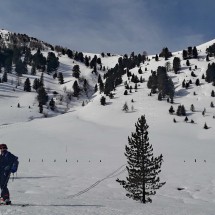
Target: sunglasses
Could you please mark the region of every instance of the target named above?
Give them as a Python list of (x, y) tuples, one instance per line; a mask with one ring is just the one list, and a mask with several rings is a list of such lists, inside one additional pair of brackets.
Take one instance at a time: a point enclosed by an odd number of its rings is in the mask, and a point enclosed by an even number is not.
[(5, 147), (0, 147), (0, 149), (8, 149)]

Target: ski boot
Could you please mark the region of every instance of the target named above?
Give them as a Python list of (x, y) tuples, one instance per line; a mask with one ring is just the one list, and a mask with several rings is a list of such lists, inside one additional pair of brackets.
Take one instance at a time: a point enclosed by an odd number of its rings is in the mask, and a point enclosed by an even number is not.
[(1, 196), (0, 201), (0, 205), (11, 205), (11, 201), (9, 199), (5, 199), (5, 201)]

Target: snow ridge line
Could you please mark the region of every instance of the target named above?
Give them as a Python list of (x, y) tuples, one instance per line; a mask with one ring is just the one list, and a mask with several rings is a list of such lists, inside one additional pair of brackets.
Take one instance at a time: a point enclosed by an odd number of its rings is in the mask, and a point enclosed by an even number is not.
[(121, 169), (127, 164), (124, 164), (122, 165), (117, 169), (102, 179), (101, 179), (97, 181), (93, 184), (87, 188), (75, 194), (67, 196), (67, 198), (74, 198), (79, 196), (87, 192), (95, 187), (103, 181), (107, 179), (109, 179), (119, 175), (123, 173), (126, 169), (127, 168)]

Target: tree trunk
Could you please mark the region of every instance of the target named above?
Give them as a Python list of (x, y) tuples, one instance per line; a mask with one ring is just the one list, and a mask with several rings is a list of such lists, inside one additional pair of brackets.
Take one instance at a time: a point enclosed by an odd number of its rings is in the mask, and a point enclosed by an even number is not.
[(143, 178), (142, 183), (142, 203), (145, 204), (146, 203), (145, 194), (145, 175), (144, 160), (144, 153), (145, 155), (144, 146), (144, 142), (143, 133), (141, 136), (142, 141), (141, 139), (142, 143), (143, 150), (141, 151), (143, 151), (142, 162)]

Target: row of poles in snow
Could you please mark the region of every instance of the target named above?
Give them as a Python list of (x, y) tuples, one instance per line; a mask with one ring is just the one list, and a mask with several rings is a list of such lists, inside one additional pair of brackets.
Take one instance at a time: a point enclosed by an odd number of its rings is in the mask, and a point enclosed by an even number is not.
[[(32, 160), (29, 158), (28, 162), (30, 163)], [(57, 162), (57, 159), (54, 159), (53, 162)], [(44, 158), (43, 160), (42, 158), (41, 162), (45, 162)], [(78, 161), (80, 160), (76, 160), (76, 163), (80, 162)], [(68, 162), (68, 159), (66, 159), (65, 162)], [(92, 160), (88, 160), (89, 164), (91, 161)], [(99, 164), (100, 163), (103, 161), (99, 160)], [(47, 160), (46, 159), (46, 161), (47, 161)]]
[[(203, 162), (206, 163), (206, 160), (201, 161), (203, 160), (198, 160), (197, 162), (197, 159), (194, 159), (194, 162), (197, 163), (198, 162), (199, 163)], [(43, 159), (41, 159), (41, 162), (45, 162), (45, 160)], [(30, 164), (31, 160), (30, 157), (28, 161)], [(57, 162), (57, 159), (54, 159), (53, 162)], [(66, 164), (68, 161), (68, 159), (65, 159)], [(91, 163), (91, 160), (88, 160), (88, 163)], [(76, 163), (80, 162), (78, 161), (80, 160), (76, 160)], [(103, 162), (101, 161), (103, 160), (99, 160), (99, 163)], [(188, 161), (184, 160), (184, 163)]]

